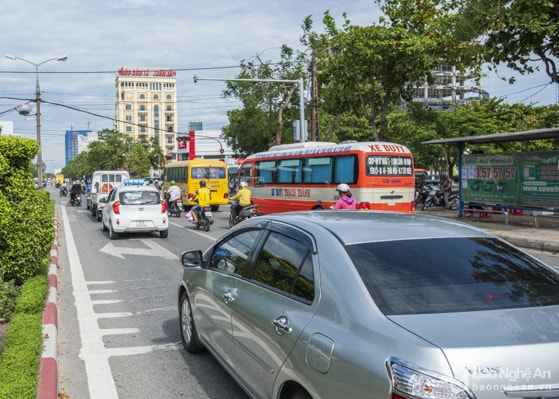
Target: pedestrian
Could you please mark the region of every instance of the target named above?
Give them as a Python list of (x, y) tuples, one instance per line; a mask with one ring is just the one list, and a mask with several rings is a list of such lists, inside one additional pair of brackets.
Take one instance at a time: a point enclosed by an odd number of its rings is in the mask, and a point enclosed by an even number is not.
[(443, 192), (443, 196), (444, 206), (445, 210), (450, 208), (449, 196), (450, 196), (452, 189), (452, 181), (450, 177), (445, 173), (441, 173), (441, 189)]
[(341, 210), (346, 210), (344, 209), (353, 210), (358, 209), (358, 203), (353, 196), (348, 185), (344, 183), (338, 185), (336, 190), (339, 194), (339, 198), (335, 204), (334, 209)]

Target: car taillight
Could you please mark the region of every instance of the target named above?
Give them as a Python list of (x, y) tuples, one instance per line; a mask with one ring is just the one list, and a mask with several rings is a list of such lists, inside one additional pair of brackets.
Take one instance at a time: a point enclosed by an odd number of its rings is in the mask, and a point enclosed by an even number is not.
[(411, 201), (410, 208), (411, 211), (415, 211), (415, 201)]
[(161, 213), (163, 214), (167, 212), (167, 206), (166, 202), (162, 200), (161, 202), (160, 200), (161, 208)]
[(416, 366), (396, 358), (389, 358), (387, 361), (387, 370), (390, 374), (391, 386), (392, 392), (390, 398), (395, 399), (475, 399), (473, 392), (463, 383), (450, 377), (428, 370)]
[(114, 214), (120, 214), (120, 208), (119, 210), (120, 204), (119, 200), (118, 202), (117, 200), (112, 206)]

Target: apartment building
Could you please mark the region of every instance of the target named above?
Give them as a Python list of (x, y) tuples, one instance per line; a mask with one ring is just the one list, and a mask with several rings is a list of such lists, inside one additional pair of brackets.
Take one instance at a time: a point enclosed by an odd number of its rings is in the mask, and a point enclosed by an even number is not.
[(176, 71), (160, 68), (130, 67), (123, 67), (118, 72), (115, 80), (116, 86), (116, 97), (115, 130), (125, 134), (140, 142), (148, 142), (154, 136), (165, 154), (171, 154), (176, 152), (176, 134), (178, 125), (177, 106)]

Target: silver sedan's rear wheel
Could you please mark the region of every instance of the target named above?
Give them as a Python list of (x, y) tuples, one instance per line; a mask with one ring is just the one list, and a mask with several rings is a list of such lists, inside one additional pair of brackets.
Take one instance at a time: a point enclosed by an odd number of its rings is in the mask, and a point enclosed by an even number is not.
[(181, 332), (181, 337), (183, 345), (186, 351), (193, 353), (201, 352), (205, 349), (200, 343), (197, 337), (196, 329), (194, 323), (190, 302), (187, 293), (183, 292), (180, 298), (180, 312), (179, 316)]

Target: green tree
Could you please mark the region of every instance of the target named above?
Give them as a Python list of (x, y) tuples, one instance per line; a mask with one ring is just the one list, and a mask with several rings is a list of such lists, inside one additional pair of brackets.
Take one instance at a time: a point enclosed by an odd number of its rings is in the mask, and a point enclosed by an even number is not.
[[(522, 0), (500, 1), (470, 0), (459, 0), (457, 4), (457, 14), (459, 18), (456, 31), (457, 37), (465, 41), (479, 40), (483, 42), (485, 51), (484, 55), (486, 60), (496, 65), (503, 64), (521, 73), (531, 73), (539, 69), (539, 65), (535, 65), (532, 61), (536, 59), (540, 61), (551, 81), (559, 84), (559, 77), (557, 69), (557, 60), (559, 56), (559, 38), (557, 34), (559, 30), (559, 0)], [(510, 78), (510, 83), (514, 82), (514, 78)]]
[(64, 175), (73, 178), (79, 178), (83, 176), (91, 176), (95, 170), (113, 170), (128, 169), (132, 177), (142, 177), (148, 175), (152, 168), (157, 169), (164, 158), (160, 147), (154, 137), (148, 142), (136, 142), (126, 135), (114, 130), (105, 129), (99, 132), (99, 140), (90, 143), (88, 149), (82, 152), (74, 159), (68, 163), (62, 172)]
[(242, 102), (244, 109), (228, 111), (229, 125), (224, 128), (224, 134), (227, 142), (237, 154), (244, 155), (268, 149), (272, 145), (292, 142), (293, 133), (292, 122), (299, 119), (300, 112), (299, 105), (299, 92), (295, 83), (284, 83), (279, 80), (299, 80), (304, 74), (306, 64), (304, 54), (296, 52), (288, 46), (282, 45), (280, 55), (280, 61), (276, 63), (263, 59), (262, 55), (258, 54), (250, 59), (240, 61), (241, 71), (237, 79), (255, 79), (269, 80), (269, 82), (257, 82), (227, 81), (227, 88), (224, 92), (225, 98), (236, 98)]
[(0, 216), (0, 258), (2, 262), (0, 266), (0, 280), (14, 280), (19, 284), (32, 276), (36, 275), (42, 265), (38, 260), (47, 258), (54, 235), (51, 216), (48, 210), (49, 197), (48, 192), (36, 189), (33, 179), (33, 173), (31, 161), (40, 150), (36, 141), (15, 136), (5, 137), (0, 135)]

